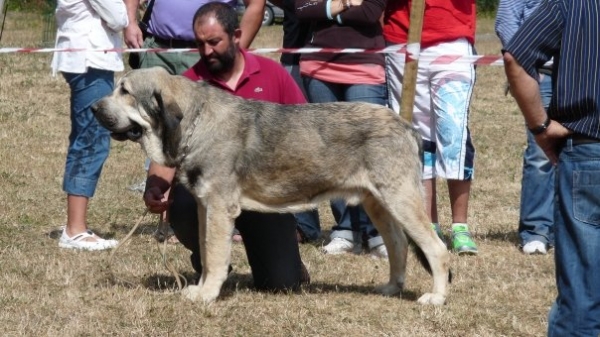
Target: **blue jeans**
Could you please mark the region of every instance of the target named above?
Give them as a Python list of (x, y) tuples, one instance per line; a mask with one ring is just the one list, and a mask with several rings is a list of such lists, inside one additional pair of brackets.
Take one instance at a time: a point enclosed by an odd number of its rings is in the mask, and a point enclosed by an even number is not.
[[(533, 135), (527, 129), (527, 146), (524, 154), (523, 163), (521, 197), (519, 226), (518, 230), (522, 246), (532, 241), (540, 241), (551, 246), (554, 246), (554, 235), (553, 230), (554, 191), (555, 169), (544, 153), (537, 144)], [(540, 92), (544, 106), (546, 109), (549, 105), (552, 93), (552, 77), (548, 75), (541, 75), (543, 76), (540, 80)]]
[(555, 216), (555, 259), (558, 296), (550, 312), (548, 322), (548, 337), (577, 336), (599, 336), (600, 332), (600, 165), (600, 143), (575, 145), (572, 140), (568, 139), (561, 151), (557, 168)]
[[(385, 83), (378, 85), (329, 83), (310, 77), (303, 77), (304, 84), (308, 98), (311, 103), (322, 103), (343, 101), (350, 102), (364, 102), (387, 105), (387, 87)], [(343, 238), (354, 242), (355, 233), (366, 233), (370, 249), (383, 244), (383, 240), (368, 217), (362, 206), (347, 206), (343, 200), (333, 200), (330, 204), (337, 225), (332, 228), (331, 238)], [(320, 226), (318, 212), (315, 210), (296, 214), (299, 228), (307, 239), (317, 238), (320, 234)]]
[(110, 147), (110, 132), (100, 125), (91, 110), (92, 104), (112, 92), (114, 85), (114, 72), (89, 68), (85, 74), (63, 73), (63, 76), (69, 85), (70, 89), (70, 111), (71, 129), (63, 182), (63, 190), (70, 195), (84, 196), (89, 198), (94, 195), (103, 165), (108, 156)]
[(282, 64), (283, 66), (286, 70), (292, 77), (295, 81), (305, 97), (307, 97), (300, 72), (299, 65), (297, 64)]

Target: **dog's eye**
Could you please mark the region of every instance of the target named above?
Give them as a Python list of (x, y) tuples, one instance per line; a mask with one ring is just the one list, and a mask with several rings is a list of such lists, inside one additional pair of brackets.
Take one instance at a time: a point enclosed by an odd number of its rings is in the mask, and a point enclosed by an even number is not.
[(121, 86), (120, 89), (120, 93), (126, 95), (124, 94), (129, 94), (129, 92), (127, 91), (128, 90), (123, 87), (125, 86)]
[(136, 125), (136, 126), (127, 131), (126, 136), (127, 134), (127, 138), (133, 141), (135, 141), (142, 137), (142, 131), (141, 127), (140, 127)]

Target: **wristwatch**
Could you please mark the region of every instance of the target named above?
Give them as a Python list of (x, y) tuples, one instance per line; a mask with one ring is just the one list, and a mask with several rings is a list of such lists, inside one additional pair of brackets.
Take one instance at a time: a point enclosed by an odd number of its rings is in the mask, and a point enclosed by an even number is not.
[(535, 127), (531, 128), (528, 127), (529, 131), (534, 135), (538, 135), (546, 131), (550, 123), (550, 119), (548, 116), (547, 118), (542, 124)]

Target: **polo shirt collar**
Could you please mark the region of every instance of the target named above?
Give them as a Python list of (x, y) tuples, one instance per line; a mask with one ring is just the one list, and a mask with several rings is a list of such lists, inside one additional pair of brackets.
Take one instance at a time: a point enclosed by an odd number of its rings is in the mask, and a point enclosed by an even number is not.
[(249, 80), (250, 76), (259, 72), (260, 72), (260, 65), (255, 54), (250, 53), (245, 50), (240, 48), (240, 51), (245, 61), (245, 65), (239, 80), (235, 88), (232, 90), (221, 80), (213, 76), (206, 68), (201, 62), (198, 62), (196, 68), (195, 66), (195, 71), (199, 78), (212, 83), (225, 90), (235, 93), (242, 85)]

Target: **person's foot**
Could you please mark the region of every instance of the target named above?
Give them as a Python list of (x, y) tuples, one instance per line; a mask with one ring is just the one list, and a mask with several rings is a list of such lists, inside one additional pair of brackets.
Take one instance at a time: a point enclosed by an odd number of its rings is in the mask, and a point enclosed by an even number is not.
[(301, 276), (300, 281), (301, 285), (309, 285), (310, 283), (310, 275), (304, 263), (301, 260)]
[(61, 236), (59, 240), (59, 247), (69, 249), (84, 250), (88, 250), (93, 251), (111, 249), (118, 245), (118, 241), (112, 239), (106, 240), (99, 237), (90, 230), (70, 236), (67, 233), (66, 227), (64, 227)]
[(298, 228), (296, 230), (296, 236), (298, 243), (306, 243), (307, 241), (307, 240), (304, 235), (302, 231)]
[(459, 255), (477, 255), (478, 251), (477, 247), (470, 234), (467, 224), (452, 224), (452, 247), (454, 251)]
[(370, 252), (371, 257), (378, 259), (380, 258), (387, 259), (389, 258), (386, 246), (383, 244), (381, 244), (371, 249)]
[(154, 233), (153, 235), (156, 240), (160, 243), (167, 241), (167, 243), (172, 243), (170, 244), (178, 243), (179, 241), (175, 235), (173, 230), (171, 226), (168, 224), (166, 224), (162, 226), (159, 225), (157, 229)]
[(322, 251), (327, 254), (331, 254), (333, 255), (347, 253), (352, 252), (354, 248), (354, 243), (346, 239), (340, 238), (333, 238), (330, 243), (322, 248)]
[(439, 224), (440, 223), (432, 223), (431, 225), (433, 230), (436, 232), (437, 236), (441, 239), (445, 246), (446, 244), (447, 246), (446, 240), (444, 236), (443, 232)]
[(144, 180), (134, 184), (128, 187), (129, 190), (134, 192), (145, 193), (146, 181), (144, 178)]
[(543, 254), (543, 255), (547, 254), (547, 245), (543, 242), (535, 240), (529, 242), (524, 245), (523, 245), (522, 249), (523, 253), (530, 255), (533, 254)]

